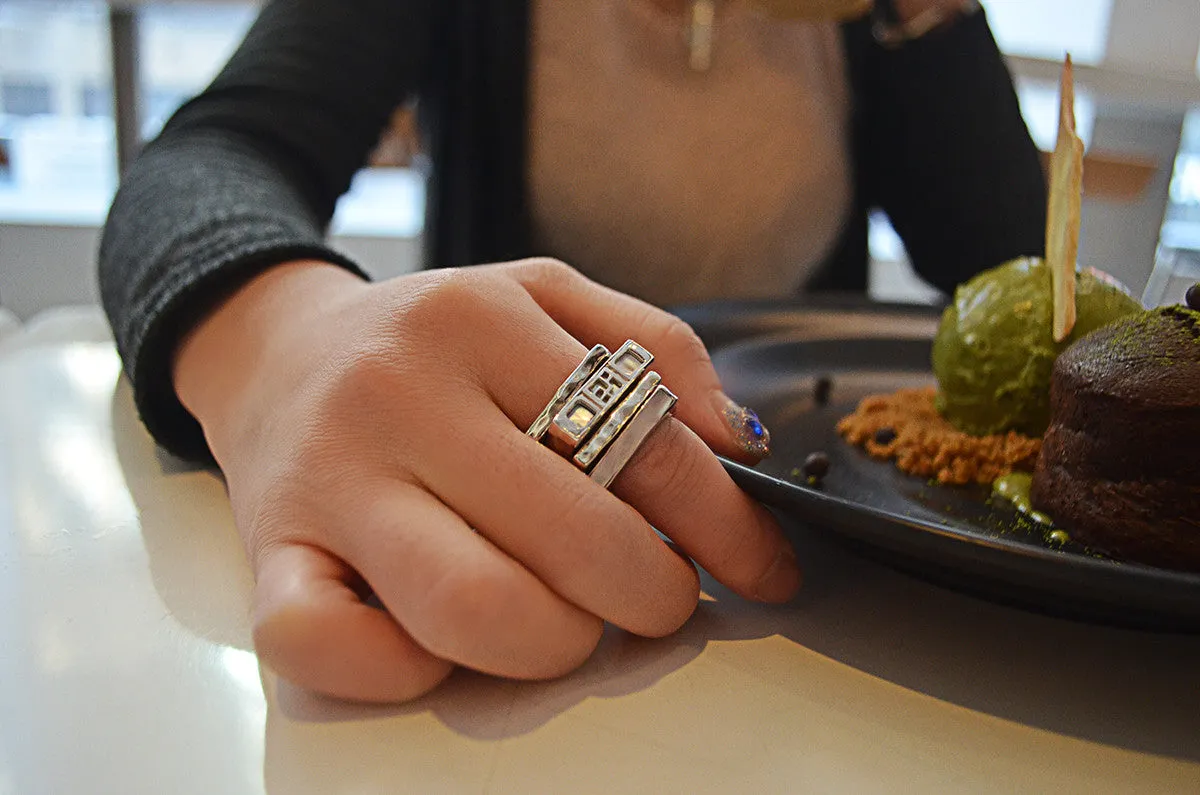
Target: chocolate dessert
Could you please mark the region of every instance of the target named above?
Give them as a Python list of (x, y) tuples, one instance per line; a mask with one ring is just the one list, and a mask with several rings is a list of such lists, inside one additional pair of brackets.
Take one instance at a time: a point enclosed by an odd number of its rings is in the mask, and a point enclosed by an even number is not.
[(1200, 571), (1200, 311), (1175, 305), (1133, 315), (1086, 336), (1059, 356), (1053, 369), (1051, 385), (1051, 420), (1035, 469), (1031, 494), (1034, 507), (1047, 513), (1077, 541), (1119, 559), (1173, 569)]

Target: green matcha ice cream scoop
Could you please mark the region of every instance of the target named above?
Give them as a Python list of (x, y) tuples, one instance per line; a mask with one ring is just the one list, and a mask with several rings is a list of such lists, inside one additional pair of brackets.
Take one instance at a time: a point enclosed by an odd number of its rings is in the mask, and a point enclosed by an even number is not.
[(976, 436), (1015, 431), (1039, 437), (1048, 427), (1050, 413), (1049, 390), (1053, 364), (1057, 356), (1078, 338), (1125, 315), (1142, 310), (1139, 304), (1111, 279), (1088, 269), (1076, 274), (1076, 323), (1068, 338), (1059, 344), (1052, 340), (1052, 313), (1051, 274), (1040, 258), (1019, 258), (985, 272), (958, 287), (951, 305), (945, 310), (933, 345), (932, 366), (939, 385), (937, 407), (958, 429)]

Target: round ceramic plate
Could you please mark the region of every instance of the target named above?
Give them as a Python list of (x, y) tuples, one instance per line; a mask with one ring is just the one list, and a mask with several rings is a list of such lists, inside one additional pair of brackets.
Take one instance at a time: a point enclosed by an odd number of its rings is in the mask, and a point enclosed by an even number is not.
[[(773, 456), (754, 469), (724, 462), (736, 481), (757, 499), (811, 526), (834, 531), (868, 555), (928, 579), (984, 597), (1073, 618), (1159, 630), (1200, 632), (1200, 576), (1110, 560), (1075, 545), (1060, 547), (1049, 542), (1044, 531), (1017, 520), (1015, 512), (1002, 501), (993, 501), (985, 488), (943, 487), (907, 475), (843, 442), (834, 427), (865, 395), (934, 383), (928, 365), (934, 314), (820, 310), (827, 322), (816, 323), (811, 313), (792, 309), (795, 322), (789, 331), (781, 321), (740, 342), (729, 342), (713, 351), (714, 362), (731, 397), (756, 409), (772, 433)], [(819, 487), (808, 486), (795, 471), (810, 452), (824, 451), (831, 460), (830, 472)], [(833, 383), (828, 403), (818, 406), (814, 386), (824, 377)], [(687, 317), (710, 340), (717, 316)]]

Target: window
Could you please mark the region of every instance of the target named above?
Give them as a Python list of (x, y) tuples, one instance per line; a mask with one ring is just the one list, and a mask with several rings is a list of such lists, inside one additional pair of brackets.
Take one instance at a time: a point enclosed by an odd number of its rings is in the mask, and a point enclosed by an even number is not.
[(0, 3), (0, 144), (8, 167), (0, 166), (0, 222), (97, 223), (111, 197), (116, 178), (113, 124), (105, 93), (110, 82), (107, 6), (94, 0), (5, 0)]
[[(101, 0), (0, 0), (0, 222), (60, 223), (101, 224), (117, 183), (108, 3)], [(200, 2), (144, 0), (133, 4), (138, 29), (140, 134), (145, 140), (154, 137), (177, 108), (210, 82), (241, 41), (257, 13), (258, 2)], [(337, 209), (332, 226), (334, 233), (377, 237), (418, 235), (423, 227), (424, 181), (419, 170), (408, 168), (368, 168), (358, 175)]]
[(990, 26), (1001, 50), (1007, 54), (1061, 60), (1066, 52), (1070, 52), (1074, 61), (1081, 64), (1098, 64), (1103, 61), (1108, 43), (1108, 34), (1113, 0), (982, 0)]
[(173, 2), (144, 4), (138, 11), (142, 132), (144, 139), (156, 136), (172, 113), (185, 101), (203, 89), (213, 78), (241, 41), (256, 15), (256, 7), (250, 3)]
[[(1007, 55), (1040, 58), (1059, 61), (1068, 51), (1077, 64), (1098, 64), (1103, 61), (1108, 44), (1112, 0), (982, 0), (998, 48)], [(879, 300), (934, 301), (938, 295), (911, 272), (902, 243), (883, 214), (877, 213), (871, 217), (869, 240), (872, 261), (871, 294)], [(1044, 151), (1052, 151), (1056, 143), (1059, 107), (1057, 84), (1018, 80), (1016, 87), (1022, 113), (1035, 144)], [(1076, 117), (1077, 129), (1086, 146), (1090, 144), (1096, 116), (1095, 100), (1084, 88), (1076, 86)]]
[(1185, 120), (1179, 153), (1176, 159), (1169, 190), (1169, 201), (1162, 233), (1162, 243), (1164, 247), (1174, 249), (1186, 249), (1200, 251), (1200, 110), (1193, 110)]
[[(1056, 145), (1059, 120), (1059, 92), (1057, 84), (1016, 80), (1016, 88), (1021, 111), (1034, 143), (1043, 151), (1053, 151)], [(1076, 130), (1086, 147), (1090, 146), (1096, 115), (1095, 101), (1085, 88), (1077, 86), (1075, 100)]]
[(110, 85), (84, 85), (82, 89), (81, 102), (81, 111), (84, 116), (90, 118), (111, 118), (113, 111), (113, 93)]
[(47, 115), (53, 112), (52, 94), (50, 85), (48, 81), (36, 79), (23, 80), (7, 78), (0, 81), (0, 111), (9, 116), (24, 117)]
[(149, 140), (158, 134), (168, 119), (182, 104), (200, 90), (189, 91), (153, 86), (141, 90), (141, 130), (143, 139)]

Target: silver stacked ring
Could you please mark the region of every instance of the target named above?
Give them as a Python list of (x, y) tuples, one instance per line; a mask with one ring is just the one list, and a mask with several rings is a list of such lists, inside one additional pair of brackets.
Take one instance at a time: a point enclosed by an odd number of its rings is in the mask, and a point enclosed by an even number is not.
[(648, 369), (653, 357), (651, 352), (629, 339), (612, 354), (602, 345), (594, 346), (580, 364), (568, 377), (528, 430), (528, 435), (547, 444), (603, 486), (608, 487), (653, 431), (673, 411), (677, 398), (662, 383), (659, 374)]

